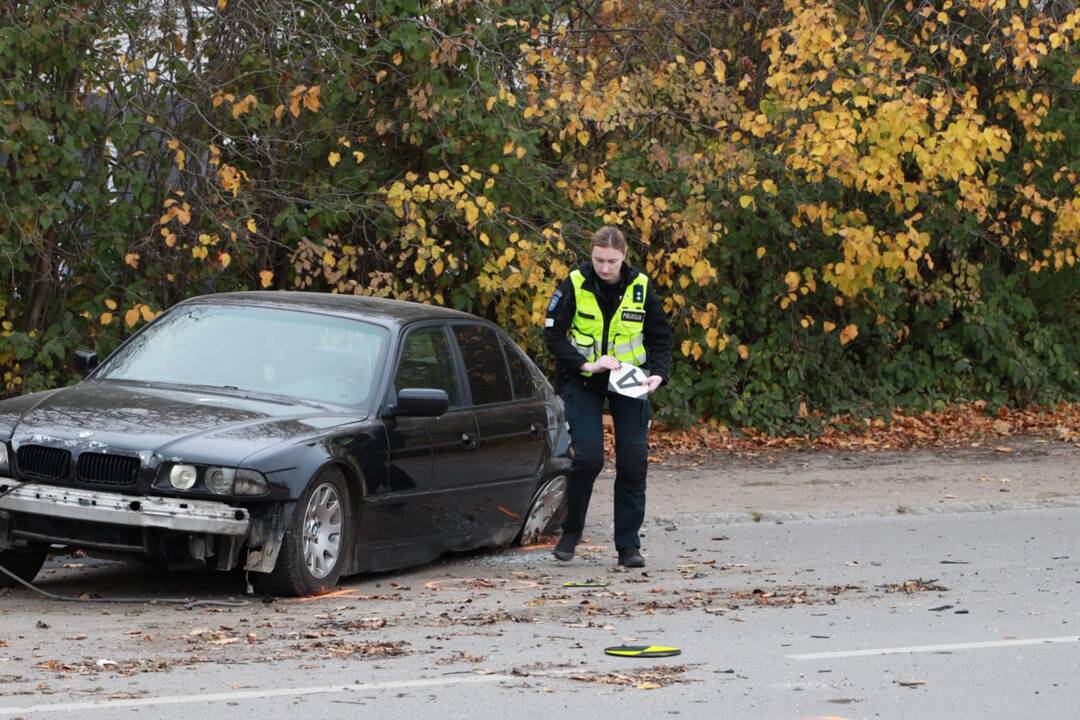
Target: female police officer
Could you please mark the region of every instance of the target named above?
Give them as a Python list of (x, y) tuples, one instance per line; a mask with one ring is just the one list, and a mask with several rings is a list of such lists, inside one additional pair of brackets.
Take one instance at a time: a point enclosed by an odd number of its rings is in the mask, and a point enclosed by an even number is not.
[(648, 396), (633, 398), (608, 390), (609, 373), (627, 362), (645, 369), (649, 394), (668, 380), (672, 337), (660, 299), (648, 277), (624, 263), (628, 244), (619, 229), (610, 226), (599, 229), (592, 237), (591, 263), (584, 263), (562, 282), (548, 303), (544, 334), (545, 344), (556, 359), (574, 453), (567, 489), (568, 511), (553, 555), (560, 561), (571, 561), (583, 529), (594, 482), (604, 464), (602, 413), (606, 398), (614, 422), (616, 449), (616, 477), (614, 487), (614, 539), (621, 566), (644, 567), (638, 533), (644, 517), (648, 455), (647, 432), (651, 420)]

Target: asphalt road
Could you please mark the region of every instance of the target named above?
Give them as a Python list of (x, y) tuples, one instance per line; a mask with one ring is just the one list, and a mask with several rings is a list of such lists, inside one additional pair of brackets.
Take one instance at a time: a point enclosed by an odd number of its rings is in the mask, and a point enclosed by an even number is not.
[[(1078, 507), (1026, 507), (1022, 509), (858, 514), (773, 520), (710, 519), (688, 507), (648, 526), (644, 541), (649, 565), (645, 571), (620, 571), (600, 525), (575, 562), (557, 565), (544, 547), (452, 557), (411, 571), (352, 579), (336, 594), (308, 600), (251, 601), (242, 608), (69, 604), (39, 599), (20, 589), (0, 595), (0, 718), (190, 718), (280, 717), (337, 718), (371, 711), (388, 718), (554, 717), (559, 716), (821, 718), (1074, 718), (1080, 656)], [(234, 598), (241, 578), (208, 573), (178, 574), (66, 555), (51, 560), (40, 586), (66, 595)], [(605, 657), (603, 648), (624, 643), (677, 645), (683, 654), (661, 660)], [(565, 588), (564, 581), (599, 578), (610, 584), (597, 588)]]

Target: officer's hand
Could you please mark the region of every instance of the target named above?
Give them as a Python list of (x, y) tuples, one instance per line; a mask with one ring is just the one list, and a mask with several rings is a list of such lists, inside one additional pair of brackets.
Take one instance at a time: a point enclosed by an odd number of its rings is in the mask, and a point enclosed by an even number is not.
[(612, 356), (604, 355), (596, 361), (584, 363), (581, 367), (581, 372), (587, 372), (594, 373), (614, 370), (618, 370), (621, 366), (620, 362)]
[(645, 384), (647, 388), (648, 393), (651, 394), (662, 384), (663, 380), (661, 376), (655, 375), (651, 375), (646, 379)]
[(604, 355), (596, 361), (596, 364), (601, 371), (619, 370), (621, 368), (621, 364), (615, 357), (608, 355)]

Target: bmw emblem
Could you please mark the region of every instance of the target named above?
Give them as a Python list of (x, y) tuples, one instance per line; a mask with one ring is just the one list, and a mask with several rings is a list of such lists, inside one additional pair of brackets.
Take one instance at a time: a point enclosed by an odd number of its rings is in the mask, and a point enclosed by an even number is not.
[(94, 431), (83, 430), (85, 431), (81, 431), (77, 434), (77, 438), (82, 439), (86, 439), (90, 438), (94, 436)]

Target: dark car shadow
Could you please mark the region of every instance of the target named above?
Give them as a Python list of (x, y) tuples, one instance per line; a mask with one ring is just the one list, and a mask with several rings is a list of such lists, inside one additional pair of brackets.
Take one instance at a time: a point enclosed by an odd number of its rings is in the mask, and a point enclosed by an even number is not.
[[(245, 589), (243, 574), (234, 572), (218, 572), (211, 570), (169, 570), (136, 560), (115, 560), (83, 555), (77, 552), (64, 552), (51, 556), (33, 581), (34, 586), (47, 593), (84, 599), (133, 597), (154, 600), (165, 598), (216, 599), (241, 596)], [(16, 588), (17, 592), (33, 593), (27, 588)]]
[[(169, 570), (137, 559), (112, 559), (83, 554), (79, 551), (60, 551), (50, 556), (32, 584), (45, 593), (84, 600), (129, 598), (149, 602), (170, 598), (200, 600), (232, 600), (244, 598), (252, 602), (271, 601), (259, 593), (256, 587), (249, 596), (245, 573), (238, 571), (224, 572), (208, 569)], [(476, 574), (477, 564), (497, 564), (499, 559), (510, 560), (546, 547), (540, 544), (529, 549), (512, 546), (446, 553), (432, 562), (397, 570), (352, 575), (341, 579), (337, 591), (354, 594), (388, 595), (420, 586), (434, 578), (462, 577)], [(6, 591), (12, 594), (34, 595), (31, 589), (19, 587)]]
[[(231, 600), (242, 598), (254, 603), (276, 600), (264, 596), (254, 587), (250, 595), (244, 594), (249, 590), (243, 571), (222, 572), (210, 569), (191, 569), (169, 570), (137, 559), (119, 560), (63, 552), (51, 556), (33, 582), (34, 586), (47, 593), (66, 597), (113, 600), (127, 598), (150, 602), (167, 598), (202, 600)], [(362, 574), (342, 578), (338, 588), (366, 594), (388, 594), (413, 582), (441, 561), (395, 571)], [(7, 592), (34, 595), (32, 590), (20, 587)]]

